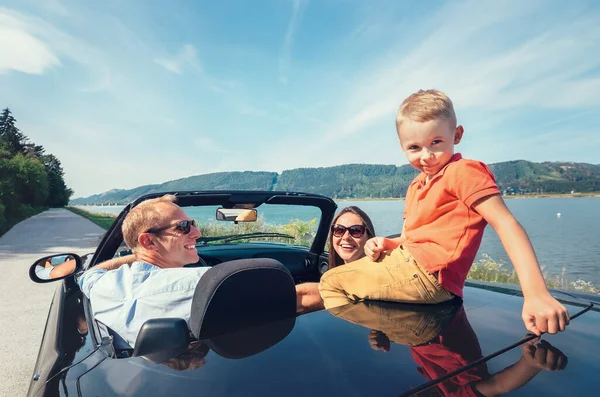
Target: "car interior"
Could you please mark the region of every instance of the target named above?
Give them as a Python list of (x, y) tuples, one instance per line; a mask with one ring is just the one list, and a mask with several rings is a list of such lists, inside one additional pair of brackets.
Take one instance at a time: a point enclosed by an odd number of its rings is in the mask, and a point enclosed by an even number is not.
[[(274, 316), (260, 321), (272, 321), (296, 317), (295, 284), (308, 281), (317, 281), (328, 266), (325, 247), (329, 226), (337, 206), (331, 199), (322, 196), (271, 192), (245, 192), (241, 197), (232, 192), (220, 194), (213, 193), (192, 192), (188, 193), (177, 193), (178, 198), (176, 203), (188, 213), (189, 207), (216, 206), (215, 219), (237, 225), (246, 222), (256, 222), (264, 208), (273, 205), (314, 207), (320, 215), (314, 231), (310, 236), (309, 246), (269, 241), (254, 241), (255, 237), (280, 237), (277, 233), (254, 233), (261, 236), (233, 234), (225, 237), (207, 236), (198, 240), (197, 248), (200, 260), (186, 267), (208, 266), (212, 267), (200, 281), (194, 297), (190, 329), (178, 319), (156, 319), (148, 321), (141, 329), (134, 350), (116, 333), (93, 317), (89, 300), (82, 294), (86, 314), (97, 342), (107, 337), (111, 338), (116, 358), (143, 357), (154, 362), (173, 356), (185, 351), (193, 340), (213, 335), (207, 329), (221, 323), (229, 330), (237, 329), (250, 318), (261, 319), (259, 313)], [(147, 195), (130, 204), (120, 215), (104, 237), (95, 253), (85, 264), (85, 268), (116, 256), (122, 256), (130, 253), (123, 244), (121, 224), (129, 209), (143, 201), (160, 195)], [(228, 313), (240, 313), (226, 318), (236, 318), (236, 324), (222, 322), (227, 320), (211, 309), (218, 306), (214, 302), (207, 308), (196, 301), (206, 301), (202, 294), (213, 290), (204, 284), (223, 279), (228, 280), (210, 299), (224, 295), (227, 286), (237, 285), (236, 294), (245, 298), (237, 300), (222, 300), (220, 306), (229, 302)], [(281, 277), (277, 288), (264, 289), (263, 285), (276, 285), (272, 280)], [(242, 270), (234, 276), (228, 273), (238, 267)], [(273, 307), (273, 301), (277, 301), (286, 307)], [(247, 280), (262, 279), (255, 284)]]

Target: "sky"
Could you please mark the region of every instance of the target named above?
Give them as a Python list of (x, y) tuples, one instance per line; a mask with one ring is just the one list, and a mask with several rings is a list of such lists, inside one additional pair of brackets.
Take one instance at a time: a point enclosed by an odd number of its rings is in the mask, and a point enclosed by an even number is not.
[(117, 0), (0, 0), (0, 108), (9, 107), (23, 133), (61, 160), (67, 185), (75, 191), (74, 198), (100, 193), (115, 188), (125, 189), (201, 174), (225, 171), (278, 171), (303, 167), (322, 167), (354, 163), (407, 165), (398, 144), (394, 120), (402, 99), (420, 89), (437, 88), (452, 98), (459, 122), (466, 132), (457, 150), (467, 157), (491, 163), (512, 160), (600, 162), (600, 1), (504, 0), (443, 1), (315, 0), (197, 1)]

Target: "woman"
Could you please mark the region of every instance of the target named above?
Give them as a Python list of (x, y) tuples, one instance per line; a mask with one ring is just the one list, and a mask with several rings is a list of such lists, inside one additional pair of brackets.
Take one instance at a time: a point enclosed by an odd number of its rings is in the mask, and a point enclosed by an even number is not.
[(373, 223), (366, 213), (356, 206), (350, 206), (341, 210), (339, 214), (334, 219), (330, 230), (329, 241), (329, 269), (357, 260), (365, 256), (364, 250), (364, 246), (367, 240), (375, 236)]
[[(367, 214), (358, 207), (354, 206), (350, 206), (341, 210), (334, 219), (331, 226), (329, 240), (329, 269), (357, 260), (365, 256), (364, 250), (364, 246), (367, 240), (375, 236), (373, 224)], [(304, 312), (318, 310), (324, 308), (323, 303), (318, 288), (318, 283), (304, 283), (296, 286), (297, 296), (297, 312)]]

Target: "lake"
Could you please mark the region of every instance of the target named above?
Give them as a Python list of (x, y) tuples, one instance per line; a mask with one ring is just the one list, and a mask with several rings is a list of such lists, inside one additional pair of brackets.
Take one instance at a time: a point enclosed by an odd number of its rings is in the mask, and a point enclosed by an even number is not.
[[(506, 204), (526, 230), (531, 240), (544, 271), (550, 274), (560, 274), (564, 266), (566, 278), (571, 281), (582, 279), (600, 286), (600, 197), (582, 197), (580, 198), (507, 198)], [(343, 200), (337, 202), (339, 209), (351, 205), (359, 206), (371, 217), (378, 235), (387, 235), (401, 232), (404, 200), (358, 201)], [(493, 260), (505, 263), (511, 268), (510, 262), (495, 231), (489, 225), (485, 232), (479, 254), (488, 254)], [(96, 212), (119, 213), (124, 206), (84, 206), (83, 209)], [(194, 210), (187, 211), (190, 216), (196, 219), (214, 219), (214, 209), (207, 211)], [(314, 212), (309, 210), (304, 214), (298, 214), (298, 219), (307, 220), (314, 218)]]

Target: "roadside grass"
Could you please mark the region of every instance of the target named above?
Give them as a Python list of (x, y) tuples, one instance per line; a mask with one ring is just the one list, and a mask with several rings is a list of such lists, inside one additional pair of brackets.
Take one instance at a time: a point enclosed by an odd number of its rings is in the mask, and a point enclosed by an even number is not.
[(237, 225), (231, 222), (207, 223), (199, 224), (199, 229), (203, 237), (227, 236), (230, 235), (256, 233), (260, 232), (267, 233), (274, 233), (285, 234), (294, 238), (280, 237), (261, 237), (257, 239), (244, 239), (236, 240), (236, 243), (256, 241), (265, 241), (286, 243), (309, 247), (314, 239), (317, 228), (317, 218), (307, 221), (303, 221), (296, 219), (285, 225), (276, 225), (265, 223), (263, 217), (259, 217), (256, 222), (240, 222)]
[(116, 216), (112, 216), (108, 214), (102, 213), (98, 213), (86, 211), (72, 206), (64, 207), (76, 214), (81, 216), (91, 221), (105, 230), (108, 230), (115, 220)]
[[(274, 225), (265, 223), (262, 217), (255, 222), (242, 222), (235, 224), (228, 222), (219, 222), (198, 224), (203, 237), (209, 237), (252, 233), (261, 232), (286, 234), (294, 237), (294, 239), (279, 237), (262, 237), (258, 239), (248, 239), (236, 240), (237, 243), (256, 241), (266, 241), (286, 243), (305, 246), (310, 246), (315, 236), (317, 228), (317, 218), (310, 221), (302, 221), (297, 219), (285, 225)], [(466, 279), (497, 283), (519, 285), (519, 281), (516, 272), (512, 266), (494, 260), (488, 255), (484, 253), (473, 265)], [(546, 273), (542, 267), (544, 277), (549, 288), (582, 292), (596, 294), (600, 294), (600, 286), (596, 285), (591, 282), (580, 279), (574, 281), (568, 280), (565, 276), (566, 268), (563, 268), (560, 275)], [(90, 220), (106, 230), (113, 222), (115, 217), (108, 214), (90, 212), (73, 207), (66, 207), (71, 211)], [(327, 241), (325, 252), (329, 249)]]
[[(466, 279), (476, 280), (494, 283), (499, 283), (519, 285), (519, 281), (516, 272), (512, 266), (493, 260), (488, 254), (482, 254), (480, 259), (474, 263)], [(554, 289), (565, 290), (596, 294), (600, 294), (600, 286), (595, 285), (591, 282), (580, 279), (574, 281), (568, 280), (565, 276), (566, 268), (562, 267), (562, 271), (560, 275), (546, 273), (542, 265), (542, 270), (547, 286)]]
[(20, 205), (17, 211), (9, 216), (5, 214), (5, 210), (4, 206), (0, 203), (0, 237), (10, 230), (14, 226), (22, 221), (47, 210), (49, 208), (44, 206), (40, 207), (33, 207), (29, 205), (25, 204)]

